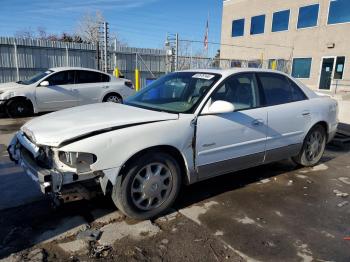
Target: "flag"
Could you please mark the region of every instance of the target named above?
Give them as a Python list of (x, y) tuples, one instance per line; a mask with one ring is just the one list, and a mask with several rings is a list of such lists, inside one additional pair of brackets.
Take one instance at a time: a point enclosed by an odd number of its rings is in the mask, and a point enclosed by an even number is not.
[(208, 45), (209, 41), (208, 43), (209, 31), (209, 20), (208, 18), (206, 25), (206, 29), (204, 39), (204, 46), (205, 50), (208, 50)]

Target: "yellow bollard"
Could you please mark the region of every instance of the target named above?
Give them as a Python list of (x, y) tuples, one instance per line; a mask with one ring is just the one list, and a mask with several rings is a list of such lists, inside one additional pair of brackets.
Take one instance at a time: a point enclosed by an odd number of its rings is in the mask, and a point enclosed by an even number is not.
[(117, 78), (121, 77), (120, 76), (120, 72), (118, 68), (116, 67), (113, 72), (113, 75)]
[(135, 69), (135, 86), (137, 93), (140, 89), (140, 73), (138, 69)]
[(273, 60), (271, 65), (271, 69), (276, 70), (277, 68), (277, 61), (275, 60)]

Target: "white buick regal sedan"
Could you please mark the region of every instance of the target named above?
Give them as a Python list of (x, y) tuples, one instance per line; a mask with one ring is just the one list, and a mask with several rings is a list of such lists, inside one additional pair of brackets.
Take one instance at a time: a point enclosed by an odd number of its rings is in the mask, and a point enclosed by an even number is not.
[(220, 175), (288, 158), (303, 166), (313, 166), (319, 162), (324, 152), (326, 143), (332, 139), (336, 132), (338, 108), (336, 100), (319, 96), (299, 82), (282, 73), (274, 71), (251, 69), (233, 69), (231, 70), (205, 70), (176, 72), (164, 76), (125, 101), (125, 104), (98, 104), (83, 106), (65, 110), (39, 117), (25, 124), (13, 139), (8, 149), (11, 159), (20, 164), (26, 172), (40, 187), (43, 193), (52, 194), (56, 199), (70, 200), (71, 192), (81, 192), (84, 187), (86, 192), (99, 191), (111, 196), (117, 207), (127, 216), (138, 219), (152, 218), (166, 211), (175, 201), (181, 186), (190, 184)]
[(52, 68), (44, 72), (38, 74), (26, 80), (10, 83), (0, 84), (0, 107), (12, 117), (19, 117), (32, 115), (33, 113), (54, 111), (81, 105), (103, 102), (115, 102), (120, 103), (127, 97), (134, 94), (133, 85), (131, 81), (123, 79), (118, 79), (111, 75), (96, 70), (84, 68), (63, 67), (59, 68)]

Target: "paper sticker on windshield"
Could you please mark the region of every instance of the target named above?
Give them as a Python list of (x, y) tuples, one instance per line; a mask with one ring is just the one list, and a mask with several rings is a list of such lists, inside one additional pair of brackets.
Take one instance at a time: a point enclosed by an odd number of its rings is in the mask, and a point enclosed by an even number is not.
[(198, 74), (196, 74), (191, 77), (194, 78), (202, 79), (206, 80), (210, 80), (216, 76), (211, 74), (206, 74), (200, 73)]

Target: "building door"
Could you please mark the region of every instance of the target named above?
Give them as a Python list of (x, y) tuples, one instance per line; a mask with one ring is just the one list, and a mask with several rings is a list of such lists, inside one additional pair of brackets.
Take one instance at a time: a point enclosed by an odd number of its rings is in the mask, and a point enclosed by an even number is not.
[(323, 58), (322, 66), (321, 70), (319, 86), (319, 89), (330, 90), (331, 86), (332, 79), (334, 67), (334, 64), (335, 58)]

